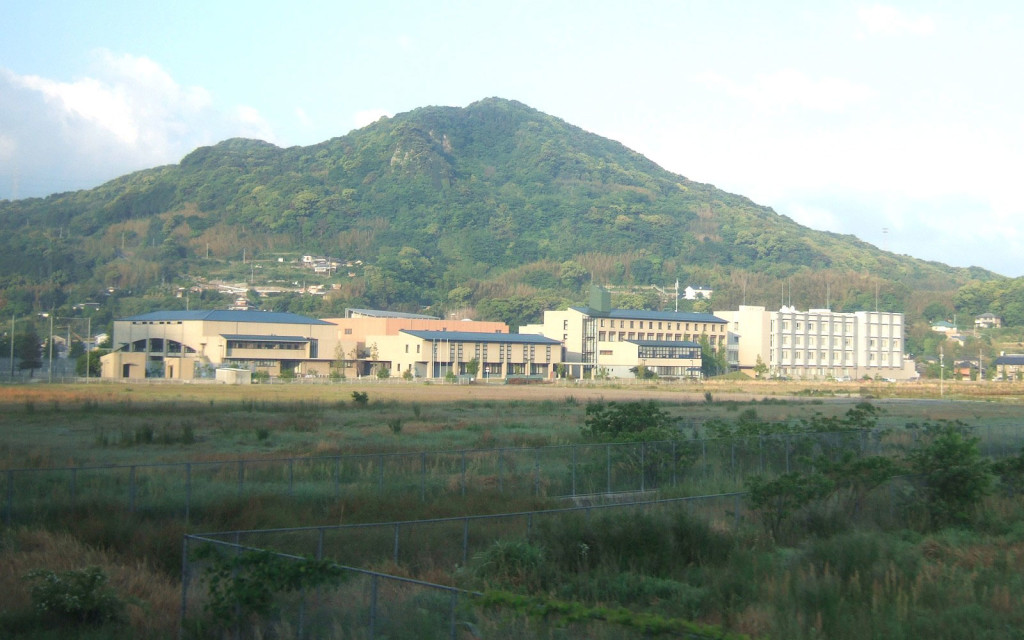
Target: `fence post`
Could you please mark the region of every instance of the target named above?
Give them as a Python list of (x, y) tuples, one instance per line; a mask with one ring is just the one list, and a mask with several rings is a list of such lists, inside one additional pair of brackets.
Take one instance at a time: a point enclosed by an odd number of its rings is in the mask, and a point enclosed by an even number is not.
[(334, 491), (336, 500), (340, 495), (340, 470), (341, 456), (339, 455), (335, 457), (334, 476)]
[(77, 468), (72, 468), (71, 471), (70, 490), (71, 508), (74, 509), (76, 505), (76, 501), (77, 475)]
[(466, 481), (467, 461), (466, 452), (464, 449), (461, 453), (461, 494), (464, 498), (466, 494)]
[(574, 498), (577, 492), (576, 487), (576, 476), (577, 454), (577, 448), (574, 443), (571, 447), (572, 457), (571, 467), (572, 489), (571, 494)]
[(238, 465), (238, 478), (237, 480), (238, 496), (241, 497), (243, 491), (244, 471), (244, 460), (239, 460)]
[(377, 610), (378, 580), (379, 579), (377, 574), (373, 574), (371, 580), (370, 622), (369, 637), (371, 639), (375, 638), (375, 633)]
[(453, 589), (450, 593), (451, 600), (450, 601), (450, 630), (449, 636), (451, 640), (456, 640), (457, 636), (456, 633), (457, 627), (456, 614), (457, 596), (458, 592)]
[(288, 494), (289, 496), (293, 495), (294, 469), (294, 458), (289, 458), (288, 463)]
[(189, 537), (187, 535), (183, 537), (182, 556), (182, 579), (179, 626), (179, 639), (184, 638), (185, 622), (187, 614), (187, 606), (188, 588), (190, 580), (191, 569), (189, 561)]
[(133, 464), (130, 468), (129, 489), (129, 512), (134, 513), (135, 511), (136, 489), (136, 466)]
[(185, 467), (186, 473), (185, 492), (185, 524), (188, 525), (190, 521), (190, 508), (192, 487), (191, 478), (191, 463), (186, 463)]
[(13, 488), (14, 474), (12, 470), (8, 470), (7, 475), (7, 485), (6, 508), (5, 520), (7, 525), (10, 526), (12, 521), (13, 511)]
[(378, 464), (379, 468), (378, 477), (378, 492), (382, 495), (384, 491), (384, 458), (383, 454), (378, 456)]
[(640, 444), (640, 472), (641, 474), (640, 491), (644, 492), (646, 488), (646, 467), (645, 463), (646, 455), (646, 441), (642, 441)]
[(421, 461), (421, 501), (426, 502), (426, 480), (427, 472), (426, 455), (426, 451), (420, 453)]
[(462, 549), (463, 555), (462, 559), (463, 565), (466, 565), (468, 557), (468, 549), (469, 527), (469, 517), (464, 518), (463, 537)]
[(399, 555), (399, 532), (400, 526), (397, 522), (394, 527), (393, 540), (393, 561), (396, 566), (398, 565)]
[(676, 439), (671, 441), (672, 459), (672, 486), (675, 487), (677, 486), (677, 474), (679, 462), (678, 460), (677, 443)]
[(790, 440), (791, 438), (789, 432), (785, 436), (785, 455), (786, 473), (791, 473), (790, 464), (790, 450), (791, 444)]
[(606, 444), (606, 493), (611, 493), (611, 465), (610, 444)]
[(534, 449), (535, 453), (534, 468), (534, 496), (540, 496), (540, 448), (538, 447)]
[(316, 558), (318, 561), (323, 559), (324, 533), (324, 528), (320, 527), (318, 530), (318, 541), (317, 545)]
[(504, 492), (503, 479), (503, 469), (504, 453), (504, 449), (498, 449), (498, 476), (499, 492), (502, 493)]

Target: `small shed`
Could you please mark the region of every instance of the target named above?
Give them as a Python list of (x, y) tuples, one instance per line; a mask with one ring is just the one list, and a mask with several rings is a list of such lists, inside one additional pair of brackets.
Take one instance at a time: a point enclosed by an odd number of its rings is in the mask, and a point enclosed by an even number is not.
[(240, 385), (252, 383), (252, 371), (248, 369), (230, 368), (218, 368), (216, 371), (216, 380), (222, 383)]

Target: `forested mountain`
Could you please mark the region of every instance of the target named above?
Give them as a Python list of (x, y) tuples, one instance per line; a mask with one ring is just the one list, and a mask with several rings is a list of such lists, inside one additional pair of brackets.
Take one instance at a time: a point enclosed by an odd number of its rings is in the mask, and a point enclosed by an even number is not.
[(166, 295), (201, 278), (230, 277), (255, 281), (256, 272), (240, 261), (313, 253), (363, 261), (365, 269), (333, 276), (334, 291), (314, 303), (288, 298), (268, 303), (311, 314), (337, 314), (345, 305), (443, 312), (475, 308), (477, 315), (518, 323), (535, 319), (540, 307), (585, 301), (588, 282), (614, 286), (624, 305), (665, 305), (649, 285), (702, 284), (715, 288), (715, 307), (729, 308), (741, 303), (846, 309), (875, 307), (914, 313), (936, 299), (951, 302), (957, 289), (970, 281), (999, 279), (982, 269), (959, 269), (884, 252), (851, 236), (814, 231), (745, 198), (672, 174), (628, 148), (513, 101), (491, 98), (461, 108), (428, 107), (397, 115), (317, 145), (282, 149), (261, 141), (235, 139), (195, 150), (177, 164), (134, 173), (90, 190), (34, 199), (0, 202), (0, 305), (10, 313), (23, 313), (91, 300), (110, 290), (135, 302), (110, 312), (133, 312), (149, 306), (179, 304)]

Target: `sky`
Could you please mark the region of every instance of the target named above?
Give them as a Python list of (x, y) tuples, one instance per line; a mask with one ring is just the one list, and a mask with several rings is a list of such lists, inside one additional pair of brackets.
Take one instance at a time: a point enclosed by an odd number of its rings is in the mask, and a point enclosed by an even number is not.
[(316, 144), (382, 118), (429, 105), (464, 106), (489, 96), (513, 99), (631, 148), (671, 171), (743, 196), (815, 229), (854, 235), (885, 250), (956, 266), (980, 266), (1010, 277), (1024, 276), (1024, 199), (1015, 189), (1024, 168), (1024, 2), (865, 2), (684, 0), (664, 1), (389, 1), (199, 2), (0, 0), (0, 199), (27, 198), (91, 187), (133, 171), (177, 162), (194, 148), (238, 136), (263, 139), (281, 146)]

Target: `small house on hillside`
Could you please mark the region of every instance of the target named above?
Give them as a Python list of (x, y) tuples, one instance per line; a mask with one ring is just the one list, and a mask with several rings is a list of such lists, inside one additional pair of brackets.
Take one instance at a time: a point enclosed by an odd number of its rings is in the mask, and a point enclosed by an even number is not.
[(1000, 328), (1002, 324), (1001, 318), (991, 313), (985, 313), (976, 317), (974, 323), (976, 329), (983, 329)]
[(993, 361), (996, 368), (996, 379), (1003, 380), (1017, 380), (1024, 379), (1024, 354), (1002, 354)]
[(689, 300), (706, 299), (710, 299), (713, 293), (713, 289), (709, 286), (701, 285), (688, 285), (684, 290), (684, 299)]

